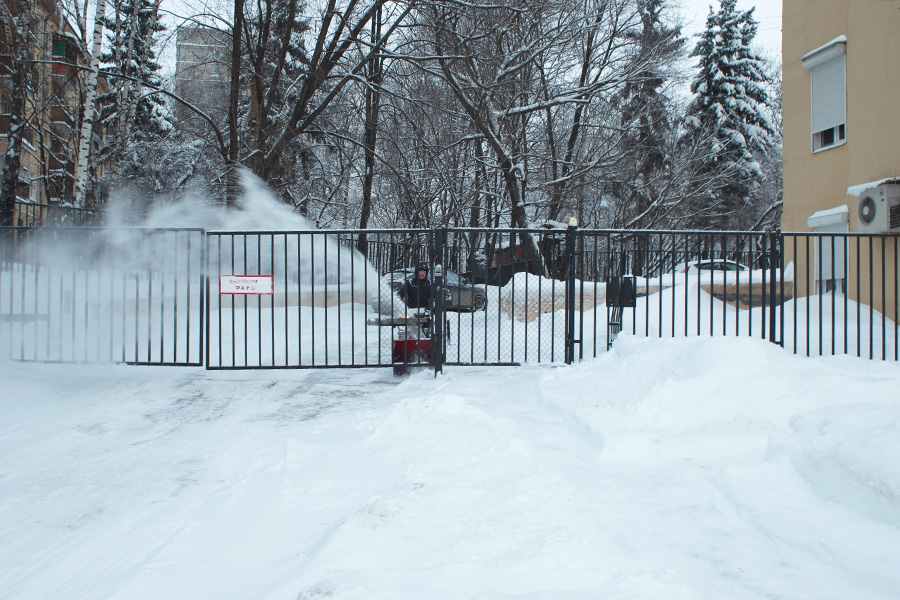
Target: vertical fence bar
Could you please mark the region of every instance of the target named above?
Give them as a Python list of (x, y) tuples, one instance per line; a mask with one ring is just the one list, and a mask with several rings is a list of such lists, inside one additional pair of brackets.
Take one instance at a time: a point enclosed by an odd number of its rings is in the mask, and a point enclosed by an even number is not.
[(702, 235), (697, 237), (697, 255), (696, 260), (697, 286), (696, 284), (697, 292), (697, 315), (696, 313), (697, 322), (696, 335), (701, 336), (701, 308), (702, 304), (701, 287), (702, 289), (701, 278), (702, 273), (700, 268), (700, 261), (702, 260), (703, 252), (703, 238)]
[(444, 353), (445, 349), (443, 339), (445, 292), (445, 283), (447, 279), (447, 270), (445, 262), (445, 247), (448, 240), (447, 229), (441, 228), (433, 232), (433, 255), (435, 263), (441, 266), (440, 275), (435, 271), (434, 281), (437, 293), (433, 303), (434, 307), (432, 328), (433, 336), (431, 347), (432, 360), (435, 376), (442, 372), (445, 358)]
[(776, 344), (776, 276), (778, 269), (776, 262), (778, 259), (779, 249), (777, 245), (777, 240), (775, 232), (768, 232), (769, 239), (770, 256), (769, 269), (769, 316), (770, 320), (769, 325), (769, 341)]
[[(262, 295), (256, 294), (257, 314), (256, 332), (257, 338), (257, 366), (263, 366), (262, 355), (263, 338), (262, 329)], [(255, 235), (257, 241), (256, 250), (256, 267), (254, 275), (262, 273), (262, 232)], [(249, 304), (248, 297), (244, 294), (245, 306), (245, 312), (247, 309), (247, 304)]]
[[(178, 286), (179, 281), (178, 270), (178, 233), (176, 230), (174, 237), (174, 246), (177, 250), (172, 253), (171, 262), (172, 260), (173, 286), (173, 343), (173, 363), (177, 363), (179, 343), (178, 330)], [(190, 231), (188, 231), (186, 237), (188, 248), (190, 243)], [(187, 254), (190, 260), (190, 253), (188, 249)]]
[[(355, 263), (353, 250), (356, 246), (353, 235), (351, 235), (349, 248), (351, 277), (350, 279), (351, 313), (350, 321), (351, 329), (351, 365), (356, 365), (356, 349), (355, 351), (356, 332), (355, 323), (356, 319), (355, 268)], [(366, 280), (366, 273), (364, 269), (363, 277), (364, 279), (364, 299), (366, 296), (365, 282)]]
[[(284, 292), (284, 309), (283, 313), (284, 343), (284, 353), (285, 351), (284, 364), (285, 367), (290, 366), (290, 347), (289, 334), (290, 330), (289, 309), (289, 297), (290, 293), (289, 288), (289, 264), (288, 241), (288, 233), (282, 234), (283, 243), (282, 246), (282, 251), (284, 266), (283, 272)], [(298, 297), (298, 306), (299, 304), (299, 295)]]
[(868, 245), (869, 287), (868, 302), (869, 308), (869, 359), (874, 358), (874, 308), (875, 295), (874, 290), (874, 281), (873, 277), (874, 271), (874, 240), (872, 236), (868, 236)]
[(830, 272), (829, 274), (832, 287), (831, 294), (831, 354), (833, 357), (836, 353), (836, 343), (835, 339), (836, 335), (836, 297), (837, 279), (835, 271), (835, 245), (836, 237), (832, 234), (827, 234), (830, 241)]
[(844, 254), (844, 262), (843, 281), (841, 289), (844, 301), (844, 354), (848, 354), (849, 342), (846, 338), (850, 335), (847, 332), (848, 302), (847, 298), (850, 294), (850, 239), (845, 235), (843, 238), (844, 242), (841, 245), (841, 250)]
[[(206, 303), (204, 312), (206, 313), (203, 318), (206, 320), (206, 369), (210, 368), (209, 360), (210, 350), (210, 329), (212, 298), (209, 286), (209, 277), (211, 272), (212, 252), (207, 252), (205, 265), (201, 261), (201, 273), (202, 281), (201, 286), (206, 287)], [(218, 333), (219, 341), (219, 365), (222, 365), (222, 301), (219, 299), (219, 310), (217, 311), (219, 318), (219, 329)], [(216, 235), (216, 241), (219, 246), (219, 253), (221, 256), (222, 242), (220, 238)], [(209, 247), (210, 234), (208, 232), (204, 237), (206, 241), (205, 246)], [(200, 357), (205, 356), (201, 348)]]
[(815, 284), (813, 274), (813, 281), (810, 277), (810, 269), (814, 266), (810, 260), (810, 238), (805, 235), (806, 263), (806, 272), (805, 277), (807, 290), (806, 299), (806, 353), (807, 357), (811, 356), (810, 342), (810, 327), (811, 297), (814, 292), (814, 287), (811, 287), (810, 283)]
[(337, 301), (337, 312), (336, 316), (337, 320), (337, 364), (342, 365), (342, 321), (343, 321), (341, 313), (341, 275), (341, 257), (343, 253), (341, 250), (340, 239), (336, 237), (337, 241), (337, 269), (338, 273), (336, 278), (337, 282), (337, 289), (336, 293)]
[(778, 271), (780, 279), (780, 286), (779, 309), (778, 315), (779, 323), (779, 344), (783, 349), (785, 346), (784, 338), (785, 302), (785, 264), (784, 260), (785, 254), (785, 239), (783, 234), (779, 232), (777, 235), (778, 247)]
[[(675, 338), (675, 331), (676, 311), (675, 307), (676, 303), (676, 293), (677, 263), (677, 242), (676, 233), (671, 233), (671, 269), (672, 283), (671, 288), (672, 292), (671, 297), (671, 337)], [(664, 291), (660, 290), (660, 302), (662, 305), (663, 293)]]
[(585, 283), (584, 255), (585, 251), (585, 241), (583, 233), (576, 239), (577, 262), (577, 268), (576, 277), (579, 282), (579, 292), (580, 296), (578, 308), (579, 309), (578, 322), (578, 342), (579, 350), (578, 357), (581, 362), (584, 357), (584, 325), (585, 303), (584, 291)]
[(857, 264), (856, 275), (856, 298), (857, 302), (856, 311), (856, 318), (857, 357), (861, 357), (861, 311), (862, 307), (861, 286), (861, 237), (857, 237), (856, 240), (856, 260)]
[[(160, 269), (159, 273), (160, 287), (160, 343), (159, 347), (160, 359), (160, 363), (165, 363), (165, 353), (166, 349), (165, 340), (165, 317), (166, 295), (166, 274), (165, 267), (166, 261), (164, 256), (160, 256), (159, 261)], [(165, 243), (165, 234), (160, 236)]]
[[(140, 281), (141, 271), (140, 268), (134, 273), (135, 283), (135, 314), (134, 349), (133, 362), (140, 362), (140, 352), (139, 345), (140, 335), (139, 331), (140, 313)], [(143, 238), (139, 238), (138, 245), (138, 256), (144, 256), (143, 249)]]
[(760, 338), (765, 340), (767, 335), (767, 313), (768, 269), (768, 265), (771, 259), (769, 244), (769, 240), (764, 232), (760, 237), (762, 244), (762, 253), (761, 257), (762, 267), (762, 280), (761, 309)]
[(315, 234), (310, 233), (310, 275), (311, 303), (310, 310), (311, 320), (310, 324), (311, 344), (311, 365), (316, 365), (315, 355), (316, 351), (315, 336), (315, 310), (316, 306), (315, 273), (315, 264), (316, 260), (315, 251)]
[[(509, 282), (510, 290), (509, 296), (510, 300), (511, 341), (510, 344), (510, 361), (514, 361), (515, 319), (515, 315), (517, 310), (516, 297), (516, 269), (515, 269)], [(501, 320), (498, 306), (498, 337), (497, 341), (498, 347), (498, 363), (500, 360), (502, 343), (501, 342)], [(530, 246), (526, 246), (525, 251), (525, 256), (527, 256), (528, 266), (530, 272), (531, 263), (540, 259), (531, 255), (531, 250)], [(510, 247), (514, 249), (513, 254), (513, 263), (517, 262), (517, 250), (511, 234)], [(520, 238), (520, 246), (522, 241)]]
[[(714, 336), (714, 303), (716, 275), (714, 270), (710, 270), (709, 304), (709, 335)], [(710, 249), (710, 261), (716, 260), (715, 237), (709, 236), (708, 246)]]
[(684, 304), (683, 308), (684, 316), (684, 335), (685, 337), (689, 336), (689, 319), (688, 317), (689, 311), (688, 307), (689, 303), (689, 278), (688, 274), (690, 261), (690, 239), (686, 234), (684, 237), (684, 268), (683, 272), (684, 278)]
[(886, 300), (886, 282), (885, 278), (886, 272), (885, 257), (887, 238), (883, 236), (880, 237), (881, 245), (881, 276), (880, 280), (881, 284), (881, 314), (882, 336), (881, 340), (882, 344), (882, 360), (886, 360), (886, 316), (887, 311)]
[(566, 364), (572, 364), (574, 361), (574, 352), (575, 296), (575, 235), (576, 227), (570, 224), (566, 231), (565, 242), (566, 287), (565, 291), (566, 295), (565, 354), (565, 360)]
[(297, 309), (297, 344), (298, 366), (303, 367), (303, 312), (302, 308), (303, 304), (302, 292), (303, 292), (302, 284), (303, 272), (302, 249), (302, 236), (298, 234), (294, 234), (297, 242), (297, 294), (298, 298)]
[(822, 235), (820, 234), (816, 236), (816, 269), (815, 274), (816, 294), (819, 304), (819, 356), (823, 356), (822, 347), (823, 342), (822, 337), (823, 328), (822, 319), (822, 308), (824, 304), (824, 300), (822, 296)]

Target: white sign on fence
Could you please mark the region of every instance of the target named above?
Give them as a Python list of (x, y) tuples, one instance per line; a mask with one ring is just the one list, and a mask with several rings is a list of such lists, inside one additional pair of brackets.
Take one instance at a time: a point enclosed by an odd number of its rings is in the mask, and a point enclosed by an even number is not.
[(274, 277), (270, 275), (243, 276), (233, 275), (222, 275), (219, 279), (219, 294), (243, 294), (270, 295), (274, 294)]

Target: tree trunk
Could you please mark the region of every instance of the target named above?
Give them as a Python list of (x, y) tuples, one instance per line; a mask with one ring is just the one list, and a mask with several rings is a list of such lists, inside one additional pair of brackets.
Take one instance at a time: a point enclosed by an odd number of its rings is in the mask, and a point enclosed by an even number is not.
[(94, 119), (97, 93), (97, 86), (101, 48), (102, 44), (103, 20), (105, 12), (106, 0), (97, 0), (91, 58), (91, 65), (85, 86), (85, 97), (84, 114), (79, 141), (78, 161), (76, 165), (75, 178), (75, 194), (74, 203), (76, 207), (83, 207), (85, 203), (89, 171), (89, 155), (91, 151)]
[(231, 73), (229, 108), (228, 116), (229, 134), (229, 150), (226, 162), (226, 205), (233, 208), (237, 203), (237, 169), (239, 162), (240, 152), (238, 122), (238, 117), (240, 86), (241, 52), (241, 38), (243, 27), (243, 12), (244, 0), (235, 0), (234, 7), (234, 20), (232, 34)]
[[(368, 79), (369, 83), (365, 91), (365, 122), (364, 141), (365, 169), (362, 194), (362, 202), (359, 229), (363, 230), (367, 228), (372, 208), (372, 190), (375, 172), (376, 147), (378, 130), (378, 122), (381, 94), (381, 85), (383, 78), (383, 60), (382, 56), (376, 56), (368, 65), (369, 75)], [(373, 44), (379, 44), (381, 39), (381, 10), (379, 6), (371, 25)], [(358, 239), (357, 246), (360, 253), (367, 256), (367, 237), (365, 233), (361, 233)]]
[(7, 7), (3, 7), (7, 22), (8, 43), (13, 53), (13, 62), (10, 125), (3, 169), (0, 175), (0, 225), (11, 226), (15, 225), (15, 204), (19, 182), (19, 173), (21, 165), (21, 156), (26, 124), (26, 96), (28, 88), (28, 69), (30, 64), (28, 60), (30, 7), (27, 0), (18, 0), (16, 4), (18, 15), (13, 18)]

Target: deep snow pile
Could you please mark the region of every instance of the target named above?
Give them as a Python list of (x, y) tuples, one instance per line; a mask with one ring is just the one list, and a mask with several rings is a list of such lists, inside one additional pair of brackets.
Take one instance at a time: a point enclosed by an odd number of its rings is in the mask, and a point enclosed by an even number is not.
[(321, 598), (635, 599), (890, 598), (900, 597), (900, 577), (895, 564), (900, 542), (900, 410), (898, 365), (847, 358), (805, 359), (756, 339), (640, 339), (623, 334), (608, 354), (575, 366), (452, 369), (436, 380), (426, 374), (395, 381), (387, 370), (243, 372), (211, 372), (195, 369), (0, 364), (4, 393), (0, 401), (0, 583), (4, 598), (258, 598), (291, 600)]

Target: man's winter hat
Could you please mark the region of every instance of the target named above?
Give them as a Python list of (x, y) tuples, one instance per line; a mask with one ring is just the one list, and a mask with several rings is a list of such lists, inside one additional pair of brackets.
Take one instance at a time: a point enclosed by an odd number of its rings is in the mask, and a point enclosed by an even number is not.
[(417, 272), (420, 271), (424, 271), (427, 273), (429, 270), (429, 265), (426, 263), (420, 263), (417, 267)]

